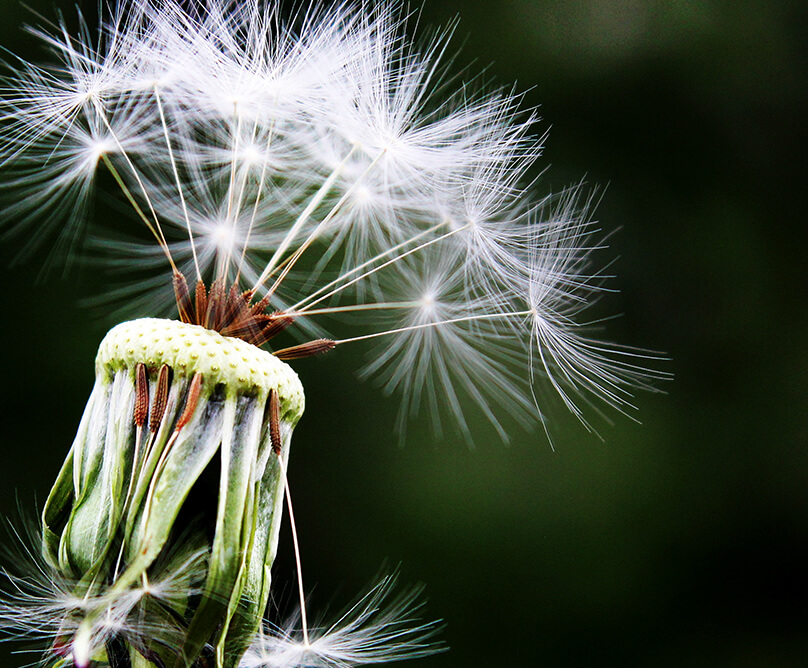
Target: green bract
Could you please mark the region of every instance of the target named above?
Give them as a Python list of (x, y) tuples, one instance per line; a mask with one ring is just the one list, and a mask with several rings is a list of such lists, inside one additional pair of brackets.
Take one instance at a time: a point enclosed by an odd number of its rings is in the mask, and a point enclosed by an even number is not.
[[(273, 450), (269, 425), (269, 397), (274, 389), (280, 402), (281, 459), (286, 463), (291, 433), (303, 411), (304, 395), (298, 376), (283, 362), (257, 347), (200, 327), (167, 320), (145, 319), (119, 324), (102, 340), (96, 362), (96, 381), (71, 450), (43, 511), (43, 555), (61, 576), (76, 582), (74, 594), (88, 601), (87, 609), (76, 610), (74, 652), (88, 660), (109, 660), (109, 652), (124, 651), (142, 665), (143, 661), (170, 666), (191, 666), (206, 648), (215, 647), (220, 666), (235, 666), (258, 630), (269, 595), (270, 567), (275, 556), (283, 502), (282, 468)], [(161, 601), (161, 592), (148, 584), (152, 578), (172, 579), (164, 563), (187, 563), (203, 541), (209, 555), (195, 583), (183, 582), (185, 594)], [(187, 522), (206, 511), (214, 528), (204, 539), (188, 539)], [(109, 616), (119, 619), (113, 634), (123, 640), (124, 649), (110, 646)], [(218, 489), (206, 489), (203, 483), (218, 474)], [(125, 620), (136, 614), (130, 633)]]

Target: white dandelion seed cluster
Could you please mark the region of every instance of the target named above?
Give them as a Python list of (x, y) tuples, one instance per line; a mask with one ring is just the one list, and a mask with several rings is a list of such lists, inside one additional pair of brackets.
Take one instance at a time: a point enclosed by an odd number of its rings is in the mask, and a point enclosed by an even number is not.
[[(144, 612), (157, 604), (167, 610), (182, 609), (189, 596), (199, 595), (209, 554), (206, 549), (183, 550), (158, 561), (150, 578), (118, 596), (93, 594), (74, 580), (58, 574), (29, 545), (37, 539), (12, 530), (10, 538), (3, 546), (3, 551), (16, 566), (13, 572), (4, 570), (3, 575), (9, 586), (9, 593), (0, 600), (0, 629), (20, 640), (38, 640), (45, 636), (49, 641), (49, 657), (34, 665), (79, 666), (88, 664), (96, 649), (118, 637), (126, 638), (134, 647), (145, 647), (146, 640), (155, 634), (181, 644), (184, 630), (168, 613), (156, 620)], [(95, 619), (93, 624), (85, 624), (88, 618)]]
[(642, 353), (592, 340), (580, 315), (602, 290), (602, 275), (589, 263), (596, 233), (580, 186), (538, 200), (522, 185), (541, 150), (541, 140), (530, 134), (535, 117), (519, 110), (520, 98), (504, 90), (485, 91), (479, 82), (460, 84), (446, 73), (447, 30), (416, 49), (406, 35), (407, 19), (398, 3), (359, 3), (302, 11), (285, 21), (277, 4), (247, 1), (210, 0), (190, 15), (179, 3), (132, 0), (118, 5), (95, 38), (85, 24), (76, 36), (63, 29), (36, 32), (57, 57), (58, 65), (15, 62), (2, 90), (2, 159), (17, 203), (5, 212), (17, 230), (50, 225), (68, 250), (81, 239), (91, 196), (100, 171), (112, 176), (158, 242), (106, 241), (104, 251), (121, 271), (139, 272), (137, 283), (117, 293), (116, 299), (154, 311), (157, 293), (168, 304), (167, 256), (188, 277), (222, 277), (271, 296), (274, 307), (296, 314), (298, 323), (323, 333), (325, 318), (339, 315), (362, 331), (348, 340), (379, 337), (364, 373), (379, 376), (387, 391), (403, 393), (400, 427), (423, 405), (447, 407), (463, 428), (470, 398), (507, 440), (499, 415), (509, 412), (524, 422), (547, 419), (534, 388), (547, 379), (573, 413), (586, 423), (581, 406), (597, 399), (621, 410), (629, 408), (633, 389), (649, 386), (660, 374), (648, 369)]
[[(16, 565), (15, 572), (3, 571), (11, 592), (0, 600), (0, 629), (20, 640), (49, 639), (49, 649), (38, 665), (58, 667), (98, 665), (98, 648), (121, 638), (148, 657), (147, 642), (152, 635), (182, 646), (184, 630), (178, 614), (192, 597), (201, 594), (209, 553), (207, 549), (180, 550), (157, 562), (150, 578), (118, 595), (81, 593), (81, 583), (57, 574), (28, 546), (37, 539), (14, 532), (4, 549)], [(346, 668), (422, 658), (447, 649), (434, 638), (441, 628), (436, 622), (425, 622), (420, 616), (422, 587), (415, 587), (394, 595), (398, 580), (398, 572), (379, 575), (371, 586), (329, 624), (300, 625), (303, 608), (280, 624), (265, 622), (253, 642), (238, 662), (238, 668)], [(156, 605), (175, 613), (155, 617), (153, 612)]]
[(330, 625), (310, 629), (308, 641), (304, 641), (299, 630), (300, 620), (298, 615), (291, 616), (283, 625), (267, 624), (240, 662), (240, 668), (340, 668), (422, 658), (441, 650), (442, 646), (434, 642), (433, 637), (439, 628), (433, 623), (423, 623), (418, 614), (423, 604), (419, 602), (420, 588), (415, 588), (397, 596), (392, 595), (399, 577), (395, 574), (380, 577), (377, 582)]

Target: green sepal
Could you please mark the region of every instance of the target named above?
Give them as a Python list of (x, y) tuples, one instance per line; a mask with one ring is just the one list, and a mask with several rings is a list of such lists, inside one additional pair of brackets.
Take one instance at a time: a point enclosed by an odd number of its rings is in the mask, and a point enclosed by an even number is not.
[[(86, 482), (76, 501), (62, 537), (63, 567), (68, 565), (74, 573), (81, 574), (83, 579), (92, 579), (102, 566), (113, 543), (123, 511), (126, 490), (125, 481), (131, 468), (132, 448), (134, 437), (134, 426), (132, 417), (134, 404), (134, 385), (131, 371), (124, 370), (115, 374), (109, 397), (106, 428), (101, 432), (90, 432), (85, 451), (93, 452), (93, 457), (84, 461), (88, 467), (83, 471)], [(98, 443), (103, 443), (103, 447), (96, 447)]]
[[(271, 567), (276, 555), (278, 536), (283, 515), (283, 501), (284, 489), (280, 466), (274, 453), (269, 445), (269, 437), (267, 433), (262, 440), (266, 451), (260, 459), (263, 475), (254, 485), (254, 502), (255, 506), (250, 534), (249, 557), (246, 561), (241, 576), (240, 592), (241, 596), (240, 603), (235, 609), (226, 637), (220, 641), (219, 654), (225, 658), (224, 668), (237, 665), (240, 658), (245, 653), (261, 626), (270, 595)], [(283, 450), (288, 455), (288, 437)]]
[(160, 553), (174, 528), (174, 522), (188, 494), (217, 451), (222, 437), (222, 417), (224, 402), (207, 388), (203, 388), (197, 409), (187, 425), (168, 440), (165, 447), (170, 447), (158, 469), (154, 472), (149, 489), (139, 509), (139, 514), (126, 538), (126, 560), (128, 567), (116, 580), (113, 590), (128, 588), (137, 581)]
[(42, 555), (48, 565), (55, 570), (59, 570), (59, 545), (63, 528), (70, 514), (71, 505), (74, 498), (73, 485), (74, 452), (72, 447), (49, 494), (42, 512)]
[(252, 485), (257, 463), (265, 400), (255, 396), (228, 397), (221, 451), (222, 464), (216, 525), (207, 580), (200, 602), (190, 625), (183, 650), (183, 658), (189, 665), (220, 628), (226, 629), (240, 595), (239, 578), (249, 541), (249, 532), (245, 530), (252, 525)]

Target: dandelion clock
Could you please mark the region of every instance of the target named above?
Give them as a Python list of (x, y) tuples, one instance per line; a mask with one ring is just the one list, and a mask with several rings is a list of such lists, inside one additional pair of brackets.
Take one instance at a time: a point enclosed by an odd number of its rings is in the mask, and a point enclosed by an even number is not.
[[(553, 392), (585, 425), (604, 408), (629, 411), (632, 393), (663, 377), (648, 354), (591, 338), (585, 311), (602, 290), (602, 271), (590, 261), (599, 244), (586, 193), (578, 186), (538, 200), (526, 186), (542, 146), (531, 115), (513, 94), (447, 71), (448, 31), (412, 44), (406, 8), (393, 2), (341, 4), (331, 9), (279, 6), (254, 0), (181, 3), (171, 0), (123, 0), (107, 10), (96, 30), (82, 20), (76, 32), (59, 23), (34, 30), (48, 54), (43, 64), (8, 57), (0, 102), (0, 153), (4, 187), (13, 195), (3, 213), (4, 233), (51, 246), (56, 254), (125, 268), (134, 279), (106, 297), (124, 315), (99, 344), (93, 387), (72, 445), (43, 506), (33, 545), (25, 543), (31, 570), (9, 571), (0, 610), (0, 630), (37, 644), (41, 666), (168, 668), (346, 667), (418, 658), (443, 649), (436, 624), (423, 618), (418, 590), (398, 590), (395, 574), (383, 576), (330, 624), (310, 623), (287, 472), (295, 425), (311, 417), (295, 367), (303, 357), (338, 355), (345, 346), (365, 348), (368, 362), (361, 372), (402, 397), (397, 432), (420, 414), (448, 414), (471, 441), (470, 414), (483, 415), (505, 441), (513, 419), (546, 427), (553, 419), (542, 398)], [(272, 572), (283, 516), (288, 517), (297, 566), (297, 612), (284, 624), (264, 620), (273, 589)], [(129, 212), (119, 220), (89, 225), (92, 203), (102, 192)]]

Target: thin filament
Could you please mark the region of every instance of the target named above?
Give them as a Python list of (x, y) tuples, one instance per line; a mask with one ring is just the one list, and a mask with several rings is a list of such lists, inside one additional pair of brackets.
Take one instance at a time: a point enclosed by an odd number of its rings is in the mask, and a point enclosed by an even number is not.
[(448, 221), (444, 221), (410, 238), (383, 252), (348, 271), (338, 277), (310, 294), (289, 309), (293, 311), (299, 310), (305, 304), (333, 287), (350, 276), (360, 272), (369, 266), (396, 252), (402, 248), (415, 242), (445, 225)]
[[(94, 106), (106, 128), (107, 128), (131, 171), (142, 192), (154, 221), (156, 228), (159, 232), (158, 240), (163, 246), (166, 253), (168, 254), (168, 244), (159, 222), (159, 219), (147, 190), (134, 164), (124, 148), (112, 127), (103, 109), (100, 104), (96, 102)], [(176, 268), (172, 262), (172, 267)]]
[[(421, 303), (417, 301), (407, 301), (405, 302), (387, 302), (367, 303), (351, 305), (310, 310), (305, 311), (307, 316), (373, 310), (387, 310), (398, 309), (417, 308)], [(287, 315), (295, 315), (295, 311), (287, 311)]]
[[(240, 202), (237, 207), (235, 201), (236, 193), (236, 177), (242, 118), (238, 112), (238, 102), (234, 102), (234, 114), (236, 118), (234, 130), (233, 143), (233, 155), (231, 165), (231, 169), (230, 180), (228, 188), (228, 198), (227, 219), (235, 232), (237, 214), (234, 214), (234, 209), (240, 208)], [(231, 245), (225, 258), (220, 262), (218, 276), (221, 280), (226, 277), (229, 266), (232, 249)], [(239, 195), (239, 200), (241, 199), (241, 195)]]
[(426, 242), (404, 253), (389, 260), (365, 273), (360, 275), (320, 297), (301, 309), (300, 312), (305, 312), (313, 306), (321, 302), (342, 291), (352, 285), (383, 269), (398, 262), (404, 258), (427, 248), (456, 234), (466, 228), (468, 225), (458, 228)]
[(127, 199), (149, 230), (155, 237), (160, 247), (163, 251), (172, 267), (176, 272), (176, 267), (164, 239), (148, 218), (136, 200), (123, 179), (107, 155), (103, 155), (102, 159), (115, 180), (121, 188)]
[(468, 322), (501, 319), (507, 319), (523, 317), (535, 314), (533, 310), (524, 311), (475, 315), (462, 317), (435, 322), (419, 324), (350, 338), (333, 341), (335, 345), (355, 342), (372, 339), (394, 334), (402, 333), (464, 322)]
[(279, 463), (284, 484), (284, 492), (287, 504), (290, 520), (296, 564), (301, 616), (301, 622), (304, 644), (306, 648), (310, 648), (310, 643), (304, 590), (302, 574), (302, 569), (299, 544), (293, 509), (290, 489), (286, 469), (280, 454), (278, 454), (277, 459)]
[(319, 235), (321, 231), (333, 218), (337, 214), (353, 191), (384, 155), (385, 151), (382, 151), (366, 168), (363, 172), (350, 186), (331, 210), (315, 228), (303, 244), (297, 250), (293, 255), (291, 260), (283, 271), (275, 281), (269, 292), (273, 294), (288, 274), (295, 264), (305, 251), (316, 239)]
[[(255, 223), (260, 202), (263, 195), (264, 184), (267, 172), (269, 161), (269, 151), (274, 132), (275, 124), (275, 118), (273, 117), (268, 130), (265, 157), (262, 164), (261, 176), (259, 180), (257, 192), (249, 225), (246, 233), (243, 247), (237, 271), (235, 282), (238, 283), (252, 231)], [(256, 129), (259, 122), (256, 120)]]
[(170, 161), (186, 223), (195, 267), (198, 279), (202, 278), (196, 250), (188, 211), (172, 146), (170, 139), (163, 106), (159, 91), (157, 86), (154, 86), (154, 92), (163, 129)]
[(341, 162), (333, 171), (314, 195), (304, 210), (298, 217), (278, 248), (274, 253), (266, 267), (253, 287), (253, 290), (257, 290), (273, 272), (280, 258), (287, 250), (295, 237), (312, 213), (328, 193), (344, 167), (356, 151), (358, 147), (354, 146)]

